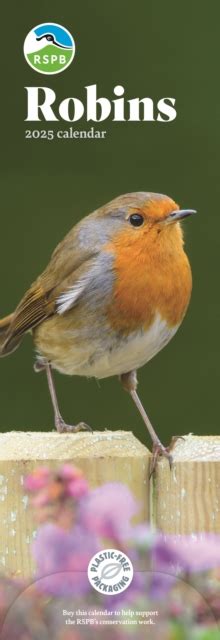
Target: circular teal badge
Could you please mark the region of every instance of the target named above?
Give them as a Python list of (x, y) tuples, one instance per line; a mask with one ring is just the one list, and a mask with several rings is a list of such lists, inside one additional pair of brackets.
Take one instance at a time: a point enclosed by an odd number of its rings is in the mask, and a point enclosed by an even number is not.
[(75, 54), (75, 43), (73, 37), (65, 27), (55, 23), (42, 23), (32, 29), (27, 35), (24, 42), (24, 55), (26, 60), (32, 69), (42, 74), (51, 75), (57, 74), (63, 72), (71, 63)]

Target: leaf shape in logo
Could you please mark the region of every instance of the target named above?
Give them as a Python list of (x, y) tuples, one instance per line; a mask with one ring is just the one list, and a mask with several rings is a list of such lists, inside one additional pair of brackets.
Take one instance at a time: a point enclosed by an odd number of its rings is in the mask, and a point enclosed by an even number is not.
[(103, 567), (100, 578), (102, 579), (109, 580), (110, 580), (118, 576), (122, 568), (122, 565), (119, 563), (108, 563)]

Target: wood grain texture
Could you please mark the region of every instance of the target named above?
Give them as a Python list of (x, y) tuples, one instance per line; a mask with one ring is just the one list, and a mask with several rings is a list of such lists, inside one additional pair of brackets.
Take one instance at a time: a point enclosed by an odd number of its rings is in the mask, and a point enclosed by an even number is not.
[(0, 434), (0, 516), (1, 526), (0, 549), (0, 570), (8, 575), (29, 576), (33, 569), (30, 550), (30, 546), (35, 534), (35, 527), (31, 511), (28, 507), (28, 499), (23, 490), (23, 482), (24, 476), (38, 466), (46, 465), (54, 469), (64, 462), (71, 462), (82, 469), (92, 487), (99, 486), (105, 482), (116, 481), (126, 483), (140, 504), (139, 522), (149, 520), (165, 533), (177, 535), (189, 534), (194, 535), (204, 531), (220, 533), (220, 437), (216, 436), (201, 437), (189, 435), (176, 443), (173, 453), (173, 466), (170, 472), (167, 460), (163, 459), (159, 460), (153, 481), (149, 482), (150, 453), (131, 433), (122, 431), (104, 431), (92, 433), (65, 434), (32, 432), (13, 432)]
[(178, 535), (183, 534), (192, 534), (200, 532), (211, 532), (220, 533), (220, 436), (214, 436), (200, 437), (189, 434), (182, 440), (178, 440), (173, 451), (173, 465), (171, 471), (166, 460), (162, 458), (158, 464), (154, 480), (151, 514), (154, 524), (165, 533)]
[(149, 472), (150, 452), (130, 432), (118, 431), (113, 432), (108, 431), (89, 433), (66, 434), (31, 432), (12, 432), (0, 434), (0, 517), (1, 525), (0, 548), (0, 571), (4, 571), (7, 575), (30, 576), (33, 568), (31, 557), (30, 546), (35, 534), (35, 525), (33, 521), (31, 511), (28, 507), (28, 497), (23, 490), (23, 477), (39, 466), (47, 466), (54, 468), (67, 461), (74, 464), (83, 470), (91, 487), (99, 486), (106, 482), (113, 481), (125, 483), (133, 493), (140, 505), (139, 523), (149, 518)]

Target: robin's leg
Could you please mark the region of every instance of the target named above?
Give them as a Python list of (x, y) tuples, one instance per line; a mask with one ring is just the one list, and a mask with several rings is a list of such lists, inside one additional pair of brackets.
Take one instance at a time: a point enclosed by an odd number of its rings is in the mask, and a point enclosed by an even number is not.
[(57, 431), (61, 433), (64, 432), (78, 432), (83, 430), (88, 431), (92, 431), (91, 427), (89, 427), (86, 423), (82, 422), (76, 425), (69, 425), (65, 423), (60, 413), (57, 398), (55, 387), (53, 379), (51, 367), (49, 363), (41, 363), (39, 360), (34, 367), (35, 371), (39, 371), (45, 369), (46, 371), (47, 378), (50, 395), (54, 411), (55, 424)]
[(159, 456), (165, 456), (168, 460), (171, 468), (172, 460), (171, 449), (174, 444), (174, 438), (171, 442), (171, 445), (168, 447), (164, 447), (160, 441), (156, 433), (140, 400), (136, 390), (138, 381), (136, 371), (132, 371), (127, 373), (120, 376), (120, 380), (124, 389), (129, 392), (147, 428), (153, 443), (152, 456), (150, 468), (150, 477), (155, 469), (157, 460)]

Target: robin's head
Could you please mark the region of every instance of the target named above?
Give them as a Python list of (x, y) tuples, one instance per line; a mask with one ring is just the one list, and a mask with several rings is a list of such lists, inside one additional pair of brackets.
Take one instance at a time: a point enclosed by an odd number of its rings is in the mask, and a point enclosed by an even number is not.
[(149, 248), (152, 243), (152, 250), (155, 251), (155, 245), (162, 248), (163, 244), (168, 251), (169, 241), (174, 245), (182, 244), (182, 232), (180, 222), (186, 217), (196, 212), (192, 210), (180, 210), (178, 205), (170, 198), (164, 195), (147, 192), (137, 192), (123, 195), (116, 198), (84, 218), (75, 229), (78, 233), (78, 240), (79, 248), (83, 247), (89, 249), (93, 247), (97, 250), (112, 243), (125, 247), (136, 246), (137, 250), (141, 250), (145, 253)]
[(133, 244), (142, 239), (153, 241), (160, 237), (160, 241), (166, 240), (169, 237), (182, 239), (180, 223), (183, 219), (195, 213), (193, 209), (181, 209), (172, 199), (165, 195), (147, 192), (137, 192), (120, 196), (103, 207), (96, 212), (97, 218), (102, 218), (105, 228), (113, 232), (108, 235), (116, 236), (120, 240), (121, 233), (126, 241)]

